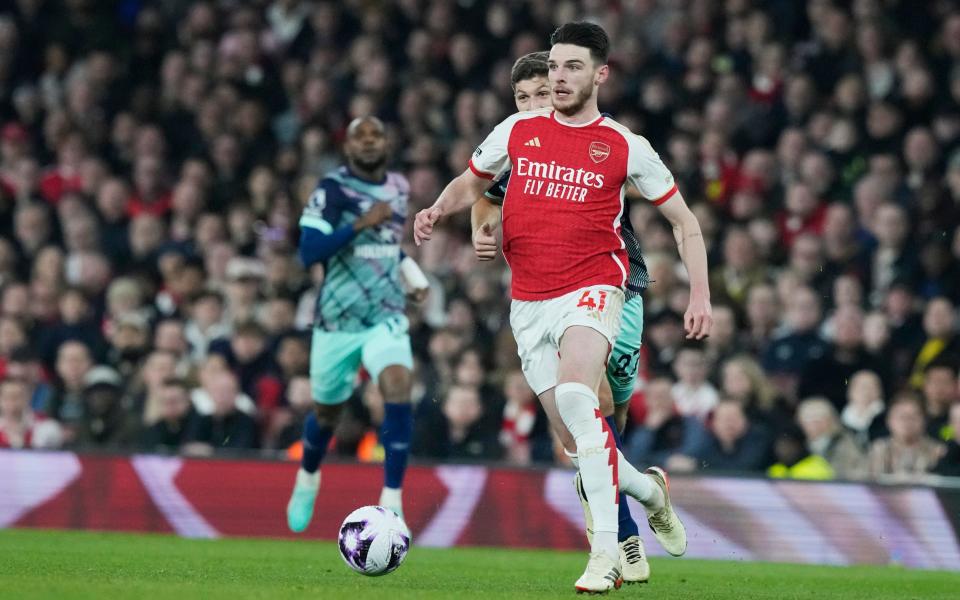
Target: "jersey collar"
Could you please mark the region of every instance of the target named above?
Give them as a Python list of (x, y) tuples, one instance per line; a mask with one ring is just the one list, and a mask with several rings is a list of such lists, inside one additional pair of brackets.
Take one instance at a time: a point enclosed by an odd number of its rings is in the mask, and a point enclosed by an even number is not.
[(601, 113), (599, 117), (593, 121), (581, 124), (571, 124), (560, 121), (557, 119), (555, 110), (552, 110), (550, 114), (551, 119), (560, 125), (566, 127), (577, 128), (581, 128), (593, 126), (601, 122), (605, 117), (605, 115)]

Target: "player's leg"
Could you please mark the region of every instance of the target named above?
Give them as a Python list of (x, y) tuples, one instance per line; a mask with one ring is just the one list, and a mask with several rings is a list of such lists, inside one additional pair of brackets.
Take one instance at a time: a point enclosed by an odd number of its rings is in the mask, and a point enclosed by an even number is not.
[(591, 557), (586, 570), (576, 584), (577, 589), (583, 591), (605, 591), (617, 586), (621, 580), (617, 539), (618, 523), (618, 459), (612, 432), (601, 414), (596, 390), (609, 349), (609, 339), (592, 327), (575, 325), (564, 329), (560, 343), (560, 360), (557, 386), (555, 392), (558, 411), (577, 446), (577, 460), (583, 491), (587, 497), (593, 520), (594, 535), (591, 544)]
[(413, 361), (406, 318), (401, 316), (391, 319), (377, 327), (375, 332), (364, 345), (362, 351), (362, 363), (378, 384), (384, 399), (384, 418), (380, 431), (380, 441), (385, 451), (384, 470), (384, 483), (379, 502), (383, 506), (403, 517), (401, 490), (407, 464), (413, 428), (412, 409), (410, 401)]
[(307, 417), (302, 438), (303, 454), (287, 509), (288, 527), (295, 532), (302, 532), (307, 528), (312, 518), (316, 498), (320, 484), (320, 467), (341, 414), (345, 402), (351, 394), (359, 366), (360, 346), (364, 338), (364, 333), (350, 333), (330, 332), (314, 329), (312, 342), (310, 373), (312, 394), (317, 406)]
[[(623, 458), (622, 451), (618, 439), (618, 447), (621, 451), (620, 470), (621, 489), (640, 503), (647, 513), (648, 523), (661, 544), (670, 554), (681, 555), (686, 551), (686, 535), (684, 526), (672, 508), (669, 497), (668, 477), (662, 469), (657, 468), (641, 473)], [(622, 315), (621, 329), (607, 367), (607, 380), (610, 386), (614, 407), (615, 435), (622, 432), (638, 372), (644, 313), (642, 297), (636, 296), (625, 303)], [(623, 521), (621, 521), (621, 542), (628, 539), (623, 534)]]

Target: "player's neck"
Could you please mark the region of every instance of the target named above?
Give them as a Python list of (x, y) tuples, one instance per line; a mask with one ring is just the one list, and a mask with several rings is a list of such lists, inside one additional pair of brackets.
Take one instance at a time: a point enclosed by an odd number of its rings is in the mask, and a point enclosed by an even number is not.
[(348, 162), (347, 165), (352, 175), (360, 179), (373, 183), (382, 183), (386, 176), (386, 165), (373, 170), (364, 169), (352, 162)]
[(573, 125), (583, 125), (597, 120), (601, 115), (597, 104), (593, 102), (585, 104), (578, 112), (571, 114), (565, 114), (555, 110), (554, 112), (556, 120), (562, 124)]

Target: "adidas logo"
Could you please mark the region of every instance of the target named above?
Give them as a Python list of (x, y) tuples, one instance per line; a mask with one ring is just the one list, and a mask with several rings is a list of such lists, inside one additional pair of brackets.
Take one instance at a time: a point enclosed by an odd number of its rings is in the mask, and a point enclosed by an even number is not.
[(525, 142), (524, 146), (533, 147), (541, 147), (541, 145), (540, 141), (538, 137), (535, 137)]

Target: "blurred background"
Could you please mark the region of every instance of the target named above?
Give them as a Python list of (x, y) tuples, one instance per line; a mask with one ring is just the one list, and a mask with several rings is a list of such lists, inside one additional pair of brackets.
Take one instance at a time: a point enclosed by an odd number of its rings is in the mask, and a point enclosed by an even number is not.
[[(299, 213), (321, 175), (340, 164), (339, 146), (350, 118), (375, 113), (388, 123), (394, 167), (411, 179), (411, 213), (430, 204), (488, 131), (514, 109), (508, 73), (517, 56), (546, 48), (556, 25), (582, 17), (603, 24), (613, 40), (610, 81), (601, 89), (601, 109), (647, 138), (672, 170), (707, 239), (716, 326), (706, 344), (686, 344), (681, 333), (688, 288), (668, 224), (639, 199), (629, 209), (654, 281), (647, 292), (642, 366), (625, 438), (627, 458), (641, 466), (656, 462), (676, 471), (725, 471), (818, 479), (919, 481), (931, 474), (960, 475), (960, 336), (960, 7), (953, 1), (823, 0), (423, 1), (167, 1), (14, 0), (0, 10), (0, 375), (11, 380), (0, 386), (0, 446), (297, 459), (301, 422), (312, 405), (307, 370), (312, 310), (323, 267), (306, 272), (296, 258)], [(404, 248), (429, 274), (433, 287), (427, 305), (410, 309), (416, 366), (414, 457), (423, 461), (496, 461), (515, 466), (563, 463), (546, 421), (523, 378), (508, 322), (509, 274), (503, 261), (476, 262), (466, 215), (446, 223), (431, 245)], [(337, 456), (371, 463), (383, 459), (376, 435), (383, 404), (376, 387), (361, 381), (335, 441)]]

